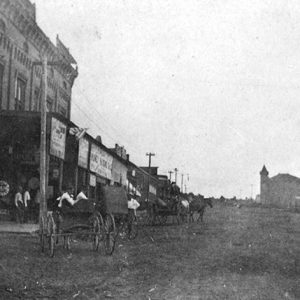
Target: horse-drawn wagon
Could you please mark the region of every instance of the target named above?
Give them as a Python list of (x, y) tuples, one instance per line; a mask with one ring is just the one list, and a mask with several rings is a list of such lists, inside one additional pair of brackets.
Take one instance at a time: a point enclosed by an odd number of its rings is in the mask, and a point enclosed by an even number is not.
[(101, 196), (101, 200), (97, 204), (96, 208), (101, 214), (104, 218), (105, 230), (107, 233), (105, 239), (105, 243), (106, 253), (109, 254), (113, 253), (115, 247), (115, 243), (117, 238), (120, 234), (125, 235), (128, 239), (132, 240), (136, 237), (138, 232), (137, 219), (135, 213), (133, 209), (128, 208), (128, 197), (126, 192), (123, 187), (113, 186), (104, 186), (102, 190)]
[(179, 195), (174, 195), (169, 198), (162, 200), (164, 199), (157, 198), (155, 202), (149, 205), (148, 214), (148, 223), (152, 225), (157, 224), (163, 225), (167, 222), (169, 215), (176, 219), (177, 223), (179, 224), (186, 220), (188, 216), (188, 202)]
[(79, 202), (78, 195), (74, 205), (63, 205), (58, 209), (47, 212), (47, 218), (41, 218), (42, 227), (41, 225), (40, 239), (42, 251), (47, 251), (51, 258), (54, 254), (54, 250), (60, 239), (62, 239), (65, 248), (70, 249), (71, 238), (75, 236), (82, 236), (85, 240), (89, 240), (92, 244), (92, 250), (98, 251), (100, 243), (103, 243), (106, 254), (112, 254), (115, 248), (115, 242), (120, 231), (123, 230), (129, 239), (135, 238), (137, 234), (137, 224), (135, 214), (133, 210), (128, 209), (128, 204), (126, 191), (123, 187), (109, 186), (104, 186), (98, 198), (99, 199), (84, 199)]

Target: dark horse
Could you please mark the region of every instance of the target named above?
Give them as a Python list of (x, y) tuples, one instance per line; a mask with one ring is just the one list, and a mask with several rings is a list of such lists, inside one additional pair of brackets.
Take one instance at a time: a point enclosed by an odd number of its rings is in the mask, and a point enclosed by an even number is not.
[(200, 195), (193, 197), (189, 204), (189, 208), (190, 220), (193, 221), (194, 221), (194, 213), (196, 213), (196, 211), (199, 215), (197, 219), (197, 223), (200, 219), (201, 222), (203, 222), (203, 217), (205, 210), (206, 207), (209, 206), (212, 208), (213, 207), (212, 200), (211, 198), (205, 198), (201, 195)]

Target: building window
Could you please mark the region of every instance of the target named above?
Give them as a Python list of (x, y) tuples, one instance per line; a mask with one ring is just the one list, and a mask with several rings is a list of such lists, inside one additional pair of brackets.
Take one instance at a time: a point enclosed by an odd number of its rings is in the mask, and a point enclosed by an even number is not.
[(50, 72), (48, 73), (50, 73), (50, 77), (53, 78), (54, 78), (54, 69), (52, 68), (50, 68)]
[(47, 97), (47, 110), (48, 112), (52, 112), (53, 106), (53, 100), (51, 98)]
[(1, 18), (0, 21), (0, 32), (5, 33), (6, 29), (6, 27), (5, 23)]
[(40, 89), (38, 88), (36, 88), (34, 92), (34, 98), (33, 109), (34, 111), (38, 111), (39, 110), (40, 96)]
[(60, 105), (59, 106), (59, 110), (58, 108), (59, 111), (58, 112), (65, 117), (67, 117), (67, 110), (63, 107)]
[(3, 97), (2, 92), (3, 94), (3, 81), (4, 71), (4, 67), (1, 63), (0, 66), (0, 108), (1, 110), (1, 105)]
[(26, 82), (18, 77), (17, 76), (16, 82), (15, 99), (15, 110), (20, 111), (24, 111), (25, 109), (25, 96), (26, 86)]
[(23, 45), (23, 49), (26, 54), (30, 53), (29, 52), (29, 47), (27, 42), (24, 42)]

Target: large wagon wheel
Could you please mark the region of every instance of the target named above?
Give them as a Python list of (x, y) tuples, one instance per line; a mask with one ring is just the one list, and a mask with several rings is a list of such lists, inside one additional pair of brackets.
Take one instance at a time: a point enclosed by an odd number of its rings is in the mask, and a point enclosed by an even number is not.
[(163, 215), (159, 215), (159, 224), (161, 225), (165, 225), (167, 221), (167, 215), (165, 214), (161, 214)]
[(45, 232), (46, 230), (45, 225), (46, 227), (45, 223), (45, 219), (44, 216), (41, 216), (40, 219), (40, 223), (39, 221), (40, 225), (39, 236), (41, 251), (44, 252), (45, 248), (45, 238), (46, 232)]
[(138, 225), (137, 218), (134, 211), (135, 210), (129, 209), (128, 213), (127, 228), (127, 235), (129, 240), (131, 240), (135, 239), (138, 233)]
[(148, 208), (147, 209), (147, 217), (146, 224), (149, 225), (153, 225), (155, 224), (156, 216), (156, 210), (154, 206), (154, 204), (149, 204)]
[(104, 225), (105, 231), (104, 243), (105, 249), (106, 254), (111, 255), (113, 252), (115, 247), (116, 235), (116, 228), (114, 218), (112, 214), (107, 214), (105, 217)]
[(52, 257), (54, 256), (55, 238), (55, 234), (56, 228), (52, 213), (49, 213), (47, 216), (47, 225), (46, 223), (47, 228), (48, 246), (49, 246), (48, 250), (48, 254), (51, 258)]
[(93, 250), (96, 251), (98, 250), (99, 246), (100, 240), (103, 239), (103, 232), (104, 228), (103, 219), (100, 213), (98, 214), (94, 214), (90, 219), (91, 226), (93, 234), (92, 238), (93, 246)]

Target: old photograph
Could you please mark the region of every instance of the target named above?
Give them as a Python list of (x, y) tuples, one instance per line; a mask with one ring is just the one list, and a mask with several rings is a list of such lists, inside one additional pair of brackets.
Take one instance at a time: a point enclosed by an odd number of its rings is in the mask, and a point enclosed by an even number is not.
[(106, 299), (163, 300), (299, 300), (300, 294), (300, 1), (294, 0), (0, 0), (0, 300), (20, 299), (67, 300)]

